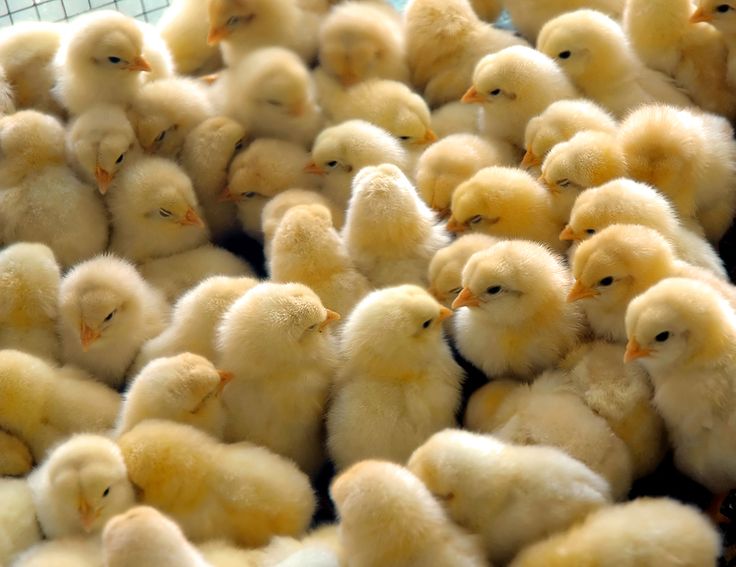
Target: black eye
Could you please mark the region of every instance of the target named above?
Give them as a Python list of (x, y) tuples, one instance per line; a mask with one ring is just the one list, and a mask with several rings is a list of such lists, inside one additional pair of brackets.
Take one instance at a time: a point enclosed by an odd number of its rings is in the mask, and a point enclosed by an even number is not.
[(121, 154), (117, 159), (115, 163), (118, 164), (122, 163), (124, 159), (125, 154)]
[(247, 192), (243, 194), (243, 197), (247, 199), (248, 199), (252, 198), (258, 193), (250, 191), (252, 192)]
[(399, 139), (403, 141), (407, 141), (411, 139), (411, 137), (409, 136), (399, 136)]
[(121, 58), (114, 56), (110, 56), (109, 58), (108, 56), (108, 61), (114, 64), (117, 64), (121, 62)]
[(102, 496), (105, 497), (107, 497), (109, 495), (110, 491), (110, 487), (107, 487), (104, 491)]
[(591, 228), (587, 229), (586, 228), (585, 232), (590, 235), (594, 235), (596, 232), (596, 230)]
[(330, 168), (334, 168), (336, 167), (338, 163), (336, 160), (333, 160), (326, 163), (326, 165)]
[(162, 131), (155, 139), (154, 141), (158, 143), (163, 141), (165, 137), (167, 132), (166, 131)]
[(566, 50), (559, 53), (558, 56), (561, 59), (567, 59), (571, 56), (571, 52), (568, 50)]
[(720, 13), (724, 13), (728, 12), (731, 8), (731, 6), (727, 4), (723, 4), (716, 7), (716, 11)]
[(489, 92), (490, 95), (493, 96), (498, 96), (501, 92), (501, 91), (500, 87)]
[(172, 213), (169, 211), (165, 209), (161, 208), (160, 210), (159, 208), (159, 215), (162, 217), (167, 218), (172, 216)]
[(492, 286), (488, 288), (487, 288), (486, 292), (491, 295), (495, 295), (501, 292), (502, 288), (501, 286)]
[(229, 18), (226, 23), (228, 26), (232, 26), (237, 24), (239, 20), (239, 17), (233, 16)]
[(655, 340), (658, 342), (663, 342), (667, 341), (670, 335), (669, 331), (664, 331), (655, 336)]
[(613, 284), (614, 279), (611, 275), (600, 280), (599, 283), (600, 286), (609, 286)]
[(448, 293), (452, 294), (456, 294), (455, 295), (459, 294), (462, 290), (462, 288), (460, 287), (453, 289)]
[(116, 312), (114, 309), (112, 312), (107, 315), (104, 319), (104, 322), (109, 322), (114, 316)]
[(434, 320), (430, 319), (426, 321), (422, 324), (422, 327), (425, 329), (429, 328), (433, 321)]

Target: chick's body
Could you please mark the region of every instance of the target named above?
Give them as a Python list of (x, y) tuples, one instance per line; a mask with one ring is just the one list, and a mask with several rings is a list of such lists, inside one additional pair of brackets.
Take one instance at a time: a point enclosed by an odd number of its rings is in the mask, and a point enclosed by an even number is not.
[(197, 75), (217, 70), (222, 66), (222, 60), (219, 48), (208, 44), (207, 39), (209, 24), (207, 10), (207, 2), (200, 0), (175, 0), (163, 14), (157, 25), (158, 30), (169, 49), (173, 60), (176, 72), (182, 75)]

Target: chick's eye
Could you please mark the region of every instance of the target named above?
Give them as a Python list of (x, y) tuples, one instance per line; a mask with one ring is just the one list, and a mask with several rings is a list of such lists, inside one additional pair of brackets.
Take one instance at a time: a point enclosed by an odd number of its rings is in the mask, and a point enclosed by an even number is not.
[(169, 211), (163, 208), (162, 208), (160, 209), (159, 210), (159, 215), (164, 218), (167, 218), (172, 216), (172, 213)]
[(409, 136), (399, 136), (399, 139), (403, 141), (407, 141), (411, 139), (411, 137)]
[(721, 4), (716, 7), (716, 11), (720, 13), (725, 13), (732, 9), (730, 5), (726, 4)]
[(496, 295), (500, 293), (503, 287), (499, 286), (492, 286), (488, 288), (487, 288), (486, 292), (491, 295)]
[(596, 232), (596, 230), (591, 228), (585, 230), (586, 234), (590, 235), (594, 235)]
[(434, 320), (430, 319), (423, 322), (422, 327), (425, 329), (429, 328)]
[(226, 25), (230, 26), (234, 26), (235, 25), (239, 22), (239, 18), (237, 16), (233, 16), (227, 19)]
[(116, 310), (113, 310), (112, 312), (107, 315), (104, 319), (104, 322), (108, 322), (111, 321), (114, 316), (116, 312)]
[(334, 160), (327, 162), (325, 165), (331, 169), (335, 168), (338, 164), (338, 161)]
[(665, 331), (660, 333), (655, 336), (655, 340), (658, 342), (663, 342), (667, 341), (670, 335), (669, 331)]
[(482, 219), (483, 217), (480, 215), (476, 215), (469, 220), (470, 224), (475, 224), (479, 223)]
[(109, 495), (110, 491), (110, 487), (107, 487), (103, 492), (102, 496), (105, 497), (107, 497)]
[(565, 60), (571, 57), (571, 52), (568, 50), (566, 50), (561, 52), (558, 55), (559, 58)]
[(458, 287), (453, 289), (448, 293), (456, 295), (460, 293), (462, 290), (462, 288), (460, 287)]
[(557, 181), (556, 184), (557, 185), (561, 187), (565, 187), (569, 186), (570, 182), (569, 180), (565, 178)]
[(278, 107), (282, 106), (282, 103), (280, 101), (276, 100), (267, 100), (266, 102), (270, 105), (274, 106), (278, 106)]
[(497, 96), (500, 95), (501, 91), (500, 87), (495, 89), (489, 92), (489, 95), (493, 96)]
[(242, 149), (244, 145), (244, 139), (243, 141), (242, 139), (237, 141), (234, 147), (236, 152)]
[(166, 135), (167, 131), (165, 130), (164, 129), (154, 140), (154, 142), (159, 143), (163, 141)]
[(614, 278), (611, 276), (609, 276), (604, 278), (599, 281), (599, 285), (604, 287), (612, 285)]
[(108, 61), (114, 64), (117, 64), (121, 62), (121, 58), (114, 56), (110, 56), (109, 58), (108, 56)]
[(126, 154), (121, 154), (117, 159), (115, 163), (118, 164), (122, 163), (124, 159), (125, 155)]
[(246, 199), (250, 199), (256, 196), (257, 193), (252, 191), (251, 191), (243, 194), (242, 197)]

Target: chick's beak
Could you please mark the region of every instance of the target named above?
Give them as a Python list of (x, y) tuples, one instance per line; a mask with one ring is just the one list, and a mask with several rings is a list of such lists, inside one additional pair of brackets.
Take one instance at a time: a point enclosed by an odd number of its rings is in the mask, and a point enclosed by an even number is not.
[(141, 56), (137, 56), (137, 57), (125, 67), (129, 71), (139, 71), (150, 72), (152, 69), (150, 65), (146, 59)]
[(81, 327), (80, 336), (82, 347), (84, 352), (88, 351), (91, 345), (101, 337), (101, 333), (95, 330), (88, 326), (84, 323), (81, 323)]
[(178, 223), (183, 226), (196, 226), (202, 228), (206, 225), (191, 206), (186, 212), (184, 217)]
[(299, 102), (295, 103), (289, 107), (288, 114), (293, 117), (297, 118), (303, 116), (305, 112), (306, 108), (304, 102)]
[(691, 15), (689, 22), (692, 23), (709, 22), (713, 20), (712, 14), (707, 14), (703, 9), (699, 8)]
[(541, 161), (531, 150), (527, 150), (523, 157), (521, 163), (521, 167), (527, 168), (540, 165)]
[(218, 198), (218, 202), (231, 202), (235, 203), (239, 200), (235, 194), (233, 194), (227, 185), (220, 194)]
[(438, 318), (439, 321), (441, 322), (449, 318), (453, 315), (453, 311), (444, 306), (441, 306), (440, 311)]
[(358, 75), (354, 72), (350, 70), (347, 70), (339, 75), (340, 82), (344, 88), (350, 87), (358, 83), (360, 79)]
[(336, 312), (329, 309), (326, 309), (327, 314), (326, 318), (319, 326), (319, 332), (322, 332), (331, 322), (336, 321), (341, 319), (340, 314)]
[(215, 395), (219, 395), (227, 384), (234, 379), (234, 373), (222, 370), (217, 370), (218, 374), (220, 378), (220, 381), (215, 391)]
[(559, 239), (563, 241), (576, 241), (581, 240), (575, 233), (568, 223), (564, 228), (559, 235)]
[(220, 26), (218, 27), (210, 27), (207, 38), (207, 44), (211, 46), (217, 45), (221, 41), (226, 38), (229, 34), (229, 30), (227, 26)]
[(646, 348), (642, 348), (635, 339), (628, 340), (627, 346), (624, 357), (624, 362), (627, 363), (639, 358), (646, 357), (652, 353), (651, 349)]
[(482, 97), (475, 87), (471, 86), (466, 92), (461, 99), (461, 102), (466, 104), (473, 103), (481, 103), (485, 101), (484, 97)]
[(467, 288), (463, 288), (462, 290), (455, 300), (453, 301), (452, 306), (453, 309), (457, 309), (464, 306), (471, 307), (476, 307), (480, 306), (480, 300)]
[(575, 280), (575, 284), (570, 291), (567, 297), (567, 302), (570, 303), (583, 299), (590, 298), (600, 295), (598, 291), (587, 287), (578, 280)]
[(304, 172), (319, 175), (323, 175), (327, 174), (327, 171), (313, 161), (310, 161), (304, 168)]
[(447, 230), (453, 233), (461, 233), (466, 231), (467, 227), (463, 224), (459, 223), (455, 217), (451, 215), (446, 226)]
[(85, 498), (80, 497), (78, 508), (79, 515), (85, 532), (89, 533), (92, 529), (94, 523), (99, 516), (99, 512), (94, 510), (89, 504)]
[(431, 129), (427, 129), (423, 138), (414, 142), (418, 145), (422, 145), (429, 144), (435, 142), (438, 138), (436, 134)]
[(95, 176), (97, 183), (99, 192), (103, 195), (105, 195), (107, 191), (112, 180), (112, 174), (98, 165), (97, 164), (95, 171)]

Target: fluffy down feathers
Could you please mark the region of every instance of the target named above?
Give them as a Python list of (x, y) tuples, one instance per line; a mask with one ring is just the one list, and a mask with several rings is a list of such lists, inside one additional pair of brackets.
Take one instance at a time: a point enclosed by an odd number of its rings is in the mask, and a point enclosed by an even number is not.
[(36, 518), (36, 513), (29, 487), (25, 479), (14, 479), (2, 478), (0, 482), (0, 497), (3, 503), (2, 512), (0, 512), (0, 559), (5, 565), (9, 565), (12, 558), (17, 554), (30, 547), (42, 539)]

